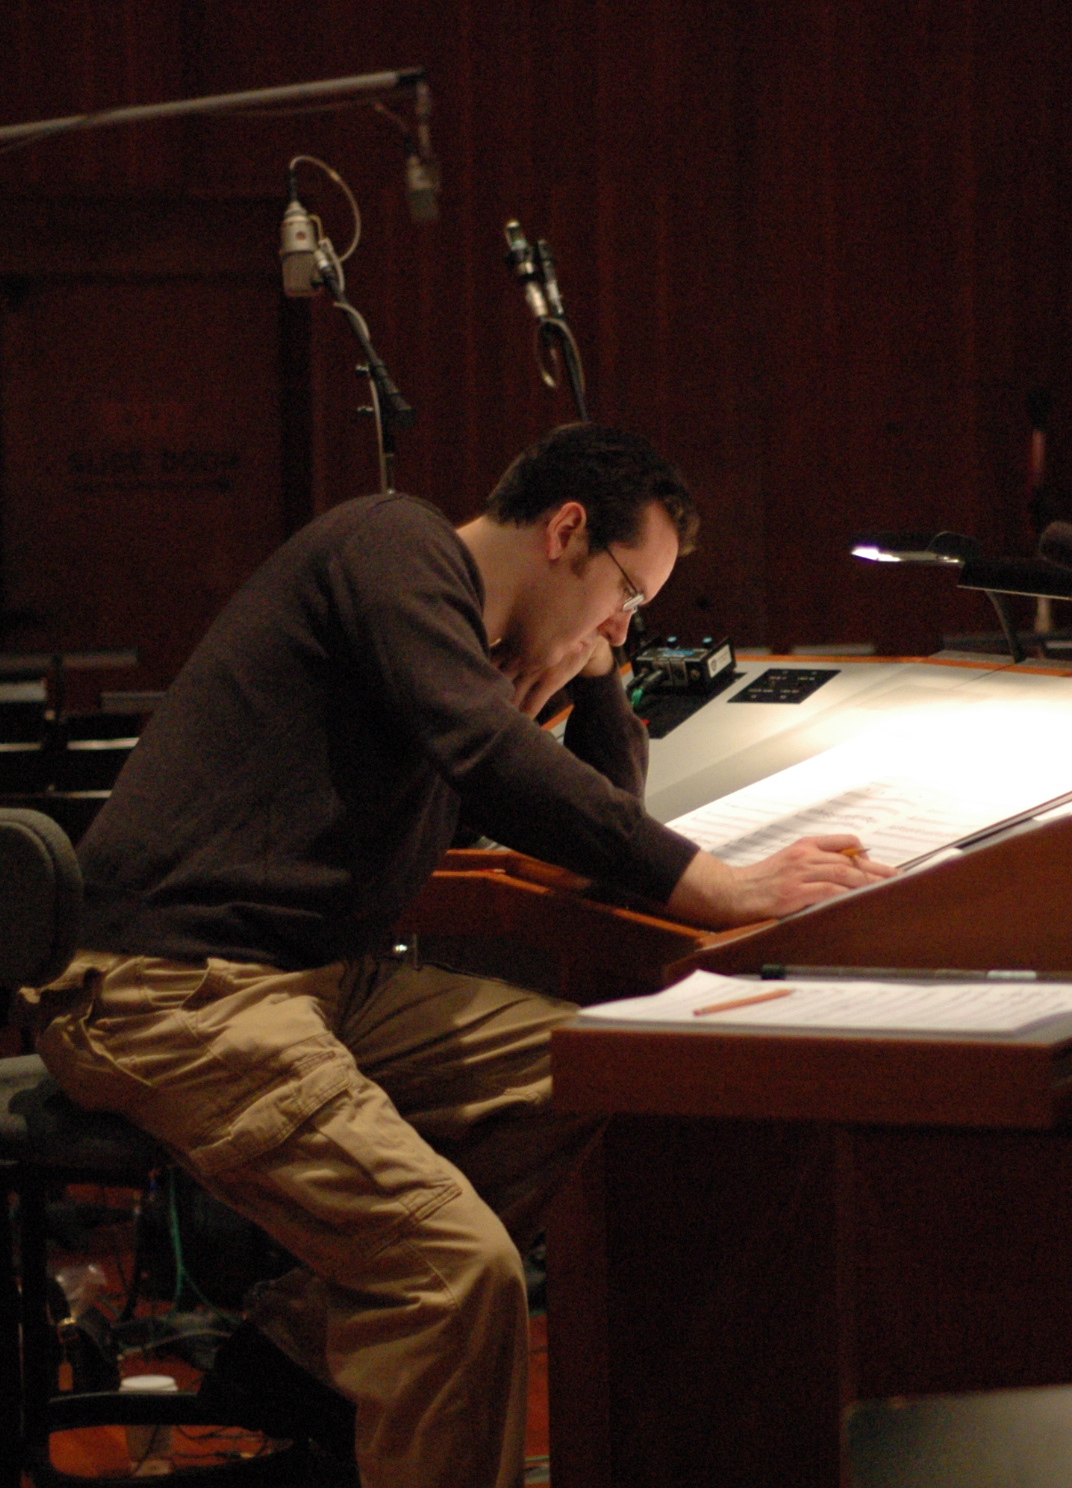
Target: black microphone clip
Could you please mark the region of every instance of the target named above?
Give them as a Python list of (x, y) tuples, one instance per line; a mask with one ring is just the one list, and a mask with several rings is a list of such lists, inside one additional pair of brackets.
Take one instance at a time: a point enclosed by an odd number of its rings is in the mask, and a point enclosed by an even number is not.
[(565, 312), (557, 280), (555, 262), (550, 245), (546, 240), (540, 239), (536, 245), (536, 257), (545, 297), (551, 313), (554, 317), (562, 318)]

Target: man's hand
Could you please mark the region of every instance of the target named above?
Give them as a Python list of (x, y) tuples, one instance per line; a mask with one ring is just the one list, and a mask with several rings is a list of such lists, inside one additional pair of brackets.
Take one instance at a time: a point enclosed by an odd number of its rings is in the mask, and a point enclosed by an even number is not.
[(614, 666), (614, 655), (608, 642), (598, 633), (570, 648), (569, 652), (553, 667), (513, 672), (509, 662), (502, 663), (500, 669), (514, 684), (514, 704), (525, 714), (534, 718), (550, 698), (576, 676), (599, 676), (610, 672)]
[(667, 903), (674, 916), (714, 929), (744, 925), (768, 918), (784, 916), (839, 894), (893, 876), (896, 870), (868, 858), (857, 837), (847, 834), (805, 838), (748, 868), (732, 868), (702, 851), (692, 860)]

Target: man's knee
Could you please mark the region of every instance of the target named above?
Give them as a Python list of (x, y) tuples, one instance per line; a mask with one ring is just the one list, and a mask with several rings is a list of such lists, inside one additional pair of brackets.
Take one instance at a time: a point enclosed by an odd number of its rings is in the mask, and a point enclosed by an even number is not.
[(485, 1242), (481, 1255), (482, 1267), (486, 1287), (494, 1294), (503, 1298), (526, 1299), (526, 1283), (523, 1262), (518, 1249), (502, 1225), (492, 1242)]
[(522, 1259), (514, 1242), (497, 1216), (472, 1193), (446, 1204), (433, 1221), (421, 1247), (432, 1266), (438, 1271), (463, 1312), (472, 1306), (493, 1308), (505, 1312), (525, 1308), (526, 1286)]

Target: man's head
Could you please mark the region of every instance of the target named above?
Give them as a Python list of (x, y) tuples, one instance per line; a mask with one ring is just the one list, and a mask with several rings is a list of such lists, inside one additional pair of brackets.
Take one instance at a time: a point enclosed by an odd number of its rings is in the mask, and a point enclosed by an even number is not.
[(458, 530), (481, 570), (485, 589), (484, 619), (499, 668), (515, 682), (520, 706), (531, 712), (548, 687), (561, 685), (580, 670), (593, 677), (613, 667), (612, 647), (623, 645), (635, 607), (656, 595), (669, 577), (680, 550), (691, 548), (699, 521), (682, 479), (644, 438), (597, 425), (577, 424), (557, 429), (526, 451), (511, 466), (490, 496), (486, 513)]
[(654, 502), (662, 506), (677, 535), (680, 554), (692, 551), (699, 522), (696, 509), (680, 476), (644, 437), (601, 425), (581, 423), (562, 426), (548, 434), (515, 459), (488, 498), (488, 517), (501, 524), (530, 525), (571, 500), (582, 504), (587, 516), (588, 552), (593, 556), (610, 548), (613, 543), (633, 548), (640, 540), (647, 510)]

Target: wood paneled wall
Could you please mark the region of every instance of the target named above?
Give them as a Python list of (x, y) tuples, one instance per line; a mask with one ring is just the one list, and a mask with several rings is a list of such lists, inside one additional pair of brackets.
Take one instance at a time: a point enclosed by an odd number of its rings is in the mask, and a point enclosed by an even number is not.
[[(351, 294), (420, 423), (401, 439), (399, 483), (464, 519), (520, 446), (572, 410), (535, 375), (529, 313), (501, 261), (507, 216), (553, 242), (569, 313), (586, 357), (593, 416), (647, 431), (693, 480), (706, 519), (702, 550), (683, 563), (656, 608), (656, 621), (685, 635), (728, 629), (742, 645), (874, 640), (884, 652), (929, 651), (945, 630), (991, 629), (984, 599), (957, 593), (948, 575), (874, 569), (846, 556), (850, 534), (865, 526), (953, 528), (976, 534), (992, 552), (1029, 550), (1025, 485), (1028, 390), (1053, 389), (1052, 479), (1072, 490), (1070, 339), (1072, 276), (1072, 41), (1062, 0), (515, 0), (374, 6), (350, 0), (8, 0), (0, 13), (1, 121), (411, 65), (426, 65), (436, 98), (435, 139), (445, 173), (441, 222), (422, 228), (407, 221), (398, 133), (368, 109), (109, 129), (1, 156), (0, 270), (8, 290), (2, 354), (7, 602), (46, 612), (44, 626), (9, 642), (149, 646), (148, 680), (163, 681), (219, 603), (282, 532), (314, 510), (376, 485), (349, 330), (329, 304), (279, 308), (275, 230), (287, 159), (298, 150), (323, 156), (351, 181), (365, 214), (365, 236), (349, 268)], [(140, 369), (143, 402), (182, 408), (184, 450), (237, 452), (251, 484), (162, 521), (159, 487), (98, 505), (99, 542), (84, 551), (85, 514), (44, 453), (118, 397), (120, 363)], [(125, 565), (139, 574), (121, 603), (56, 605), (64, 584), (121, 586)], [(311, 175), (307, 194), (340, 244), (348, 225), (338, 200)], [(24, 541), (27, 489), (45, 491), (49, 544)], [(84, 252), (56, 248), (56, 220), (75, 233), (82, 213)], [(29, 386), (42, 401), (32, 439), (26, 413)], [(25, 332), (26, 301), (53, 306)], [(138, 217), (153, 225), (151, 247), (139, 244)]]

